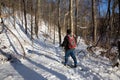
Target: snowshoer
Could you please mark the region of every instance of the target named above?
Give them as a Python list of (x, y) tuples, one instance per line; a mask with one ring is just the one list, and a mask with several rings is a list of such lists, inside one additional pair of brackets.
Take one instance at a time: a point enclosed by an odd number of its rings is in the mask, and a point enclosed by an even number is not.
[(75, 38), (71, 33), (71, 29), (67, 29), (67, 33), (65, 37), (64, 36), (64, 41), (63, 42), (60, 46), (64, 47), (65, 51), (65, 60), (64, 65), (66, 66), (67, 65), (69, 56), (71, 56), (74, 62), (74, 67), (77, 67), (77, 60), (75, 54), (76, 41)]

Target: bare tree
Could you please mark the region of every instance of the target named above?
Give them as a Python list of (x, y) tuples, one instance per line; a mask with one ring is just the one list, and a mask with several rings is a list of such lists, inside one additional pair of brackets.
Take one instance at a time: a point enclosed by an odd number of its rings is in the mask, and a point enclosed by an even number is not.
[(24, 26), (23, 23), (23, 11), (22, 13), (23, 9), (23, 2), (24, 1), (20, 0), (20, 6), (21, 10), (20, 8), (21, 14), (21, 20), (22, 26)]
[(15, 5), (13, 1), (12, 2), (13, 13), (13, 17), (14, 21), (13, 27), (16, 28), (15, 25), (15, 19), (16, 21), (15, 16)]
[(73, 35), (73, 29), (74, 31), (73, 24), (73, 0), (69, 0), (69, 4), (70, 2), (69, 6), (70, 18), (70, 27)]
[(61, 44), (61, 33), (60, 20), (60, 0), (58, 0), (58, 4), (57, 2), (58, 8), (58, 27), (59, 39), (59, 44)]
[[(118, 31), (118, 35), (120, 35), (120, 0), (118, 0), (119, 4), (119, 26)], [(119, 55), (120, 53), (120, 48), (119, 50)]]
[(0, 1), (0, 19), (1, 17), (1, 0)]
[(53, 44), (55, 44), (55, 36), (56, 26), (54, 24), (54, 35)]
[(92, 16), (93, 22), (92, 20), (93, 32), (93, 39), (94, 43), (96, 43), (97, 37), (97, 21), (95, 20), (97, 20), (96, 7), (96, 0), (92, 0)]
[(38, 7), (39, 5), (38, 0), (36, 0), (36, 4), (34, 5), (36, 5), (35, 10), (35, 33), (38, 39), (38, 26), (39, 18), (38, 13), (39, 15), (38, 11)]
[(33, 4), (31, 4), (31, 40), (33, 40)]
[(24, 10), (24, 14), (25, 24), (25, 32), (27, 35), (27, 19), (26, 14), (27, 14), (26, 10), (26, 6), (27, 0), (23, 0), (24, 9), (22, 10)]
[(77, 37), (78, 35), (77, 30), (78, 32), (77, 27), (78, 15), (78, 0), (75, 0), (75, 5), (76, 3), (75, 10), (75, 29), (76, 41), (77, 43)]

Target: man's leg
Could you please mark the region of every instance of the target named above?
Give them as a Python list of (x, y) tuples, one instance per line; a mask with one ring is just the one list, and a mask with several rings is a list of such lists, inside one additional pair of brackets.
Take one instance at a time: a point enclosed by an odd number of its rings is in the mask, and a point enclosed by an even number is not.
[(65, 61), (64, 65), (66, 65), (68, 61), (68, 59), (70, 55), (70, 50), (67, 50), (65, 54)]
[(77, 67), (77, 60), (73, 49), (71, 52), (71, 56), (74, 61), (74, 66)]

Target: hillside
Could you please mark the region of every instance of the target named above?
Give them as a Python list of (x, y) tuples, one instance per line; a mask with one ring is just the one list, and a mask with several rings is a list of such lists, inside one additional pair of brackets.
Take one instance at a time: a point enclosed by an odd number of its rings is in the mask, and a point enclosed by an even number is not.
[[(33, 41), (31, 41), (30, 36), (30, 32), (27, 34), (25, 34), (25, 32), (19, 17), (16, 17), (16, 28), (13, 27), (13, 17), (6, 17), (8, 18), (4, 18), (5, 26), (11, 30), (17, 37), (20, 41), (24, 48), (26, 55), (27, 56), (23, 59), (22, 57), (23, 53), (23, 51), (17, 39), (12, 35), (10, 31), (5, 28), (3, 32), (0, 35), (0, 54), (3, 53), (9, 54), (14, 56), (14, 59), (11, 60), (6, 62), (7, 61), (0, 60), (0, 80), (119, 80), (120, 78), (120, 72), (119, 68), (116, 67), (114, 68), (111, 67), (111, 63), (110, 62), (107, 58), (96, 55), (103, 49), (97, 48), (97, 50), (95, 52), (96, 54), (92, 56), (93, 55), (88, 55), (90, 56), (86, 55), (89, 54), (86, 49), (87, 47), (83, 39), (78, 39), (81, 41), (76, 49), (76, 53), (78, 62), (78, 67), (76, 68), (69, 68), (63, 65), (61, 62), (64, 61), (64, 52), (63, 48), (59, 47), (58, 43), (57, 41), (54, 45), (53, 42), (53, 35), (49, 35), (48, 37), (45, 37), (44, 34), (49, 34), (45, 25), (44, 22), (41, 23), (40, 28), (39, 34), (39, 38), (35, 38), (35, 36)], [(69, 63), (72, 63), (71, 57)], [(28, 26), (30, 26), (30, 25), (28, 22)], [(29, 19), (29, 14), (28, 17)]]

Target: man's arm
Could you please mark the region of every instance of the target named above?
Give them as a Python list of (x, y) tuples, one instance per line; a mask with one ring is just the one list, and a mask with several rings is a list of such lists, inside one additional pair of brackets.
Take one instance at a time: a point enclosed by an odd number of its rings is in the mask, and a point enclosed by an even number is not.
[(63, 43), (62, 42), (61, 46), (64, 47), (67, 45), (67, 36), (65, 36)]

